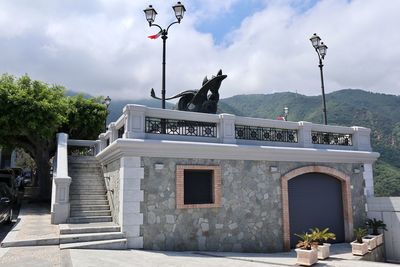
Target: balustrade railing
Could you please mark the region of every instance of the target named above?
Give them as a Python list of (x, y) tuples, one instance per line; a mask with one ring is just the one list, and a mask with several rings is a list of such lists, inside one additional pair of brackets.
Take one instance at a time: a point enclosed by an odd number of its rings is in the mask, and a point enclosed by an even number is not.
[(312, 143), (315, 144), (331, 145), (348, 146), (352, 146), (352, 135), (350, 134), (333, 133), (329, 132), (318, 132), (314, 131), (311, 133), (312, 137)]
[(97, 149), (98, 144), (96, 141), (86, 140), (75, 140), (71, 139), (69, 140), (68, 141), (68, 156), (94, 156), (97, 154), (98, 148)]
[(183, 120), (167, 119), (147, 117), (145, 119), (145, 133), (157, 134), (178, 135), (187, 136), (210, 137), (217, 137), (217, 123), (212, 123), (193, 121)]
[(261, 141), (280, 142), (297, 143), (298, 141), (297, 130), (285, 129), (274, 128), (264, 127), (256, 127), (240, 125), (235, 125), (235, 139), (254, 140)]
[(225, 143), (247, 144), (252, 145), (265, 143), (265, 145), (287, 146), (313, 148), (327, 148), (371, 151), (370, 140), (370, 130), (362, 127), (349, 127), (313, 124), (308, 122), (291, 122), (254, 118), (241, 117), (228, 114), (209, 114), (158, 109), (137, 105), (127, 105), (124, 109), (123, 114), (115, 123), (111, 123), (107, 132), (100, 135), (100, 151), (111, 145), (116, 140), (120, 138), (127, 139), (156, 139), (182, 141)]

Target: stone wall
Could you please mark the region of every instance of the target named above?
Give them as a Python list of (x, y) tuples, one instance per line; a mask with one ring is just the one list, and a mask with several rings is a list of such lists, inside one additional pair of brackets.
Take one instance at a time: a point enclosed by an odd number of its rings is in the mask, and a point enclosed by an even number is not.
[(104, 166), (103, 171), (104, 171), (104, 175), (105, 177), (109, 177), (109, 179), (105, 179), (106, 183), (106, 187), (108, 191), (108, 197), (112, 213), (113, 221), (117, 223), (119, 223), (119, 207), (120, 203), (119, 199), (120, 183), (120, 173), (119, 175), (120, 167), (120, 160), (118, 159)]
[[(234, 160), (175, 159), (161, 158), (142, 158), (142, 166), (145, 172), (141, 187), (144, 192), (144, 200), (141, 205), (141, 211), (144, 217), (141, 233), (144, 241), (144, 249), (165, 250), (197, 250), (251, 252), (271, 252), (283, 250), (281, 175), (299, 167), (313, 165), (313, 163), (296, 163)], [(222, 204), (220, 208), (176, 209), (175, 196), (175, 179), (176, 165), (219, 165), (221, 169), (222, 182), (221, 186)], [(359, 225), (365, 221), (365, 200), (363, 189), (362, 175), (353, 173), (353, 168), (360, 168), (360, 164), (317, 164), (336, 168), (351, 177), (353, 212), (353, 220), (355, 225)], [(163, 164), (164, 168), (158, 170), (154, 169), (154, 164)], [(269, 170), (272, 165), (278, 167), (278, 171), (273, 173)]]

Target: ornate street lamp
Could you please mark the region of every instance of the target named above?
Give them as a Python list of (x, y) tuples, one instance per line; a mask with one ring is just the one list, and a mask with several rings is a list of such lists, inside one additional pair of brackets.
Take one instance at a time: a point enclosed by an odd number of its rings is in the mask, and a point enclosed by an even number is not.
[[(160, 28), (160, 33), (148, 37), (152, 39), (155, 39), (161, 36), (163, 43), (163, 50), (162, 71), (162, 99), (161, 97), (162, 103), (162, 109), (165, 109), (165, 100), (166, 96), (165, 81), (166, 75), (165, 71), (166, 65), (165, 58), (166, 60), (166, 41), (168, 37), (168, 32), (170, 27), (175, 24), (180, 23), (183, 18), (184, 14), (186, 10), (184, 6), (181, 2), (177, 2), (177, 4), (172, 7), (174, 11), (177, 21), (173, 22), (165, 29), (158, 25), (154, 23), (157, 13), (155, 9), (150, 5), (144, 11), (145, 15), (150, 27), (154, 26)], [(151, 96), (159, 100), (152, 91)]]
[(287, 120), (288, 114), (288, 110), (289, 110), (287, 106), (285, 106), (284, 109), (284, 116), (286, 122)]
[(324, 87), (323, 70), (323, 65), (322, 61), (323, 61), (326, 55), (328, 47), (322, 42), (321, 43), (321, 39), (315, 32), (310, 39), (310, 40), (313, 46), (314, 47), (319, 59), (319, 63), (321, 82), (322, 96), (323, 104), (324, 124), (327, 125), (327, 119), (326, 104)]
[(111, 98), (108, 96), (103, 100), (102, 105), (103, 103), (106, 107), (107, 113), (105, 120), (105, 128), (104, 126), (106, 132), (107, 130), (107, 122), (108, 112), (108, 108), (111, 102)]

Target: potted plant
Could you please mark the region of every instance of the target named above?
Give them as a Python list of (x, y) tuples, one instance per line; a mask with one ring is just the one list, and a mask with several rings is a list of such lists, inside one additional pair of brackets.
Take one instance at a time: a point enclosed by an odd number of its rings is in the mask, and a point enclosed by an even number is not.
[(372, 231), (371, 235), (375, 236), (376, 238), (377, 246), (381, 245), (383, 242), (383, 234), (379, 233), (379, 229), (381, 229), (387, 232), (386, 225), (382, 220), (377, 220), (374, 218), (372, 219), (368, 219), (366, 223), (366, 224)]
[(363, 241), (363, 237), (367, 234), (367, 229), (363, 228), (358, 228), (354, 229), (354, 235), (355, 233), (356, 240), (351, 243), (352, 249), (352, 254), (362, 256), (368, 253), (368, 243)]
[(310, 229), (310, 230), (314, 240), (318, 243), (318, 249), (317, 247), (318, 253), (318, 259), (322, 260), (328, 258), (330, 254), (330, 246), (331, 244), (325, 242), (330, 239), (335, 240), (336, 238), (335, 234), (330, 232), (329, 233), (329, 228), (326, 228), (321, 231), (319, 228)]
[(301, 265), (310, 266), (314, 264), (318, 261), (318, 255), (317, 248), (318, 244), (314, 239), (312, 234), (308, 233), (305, 233), (301, 234), (294, 234), (300, 238), (295, 250), (297, 255), (297, 263)]

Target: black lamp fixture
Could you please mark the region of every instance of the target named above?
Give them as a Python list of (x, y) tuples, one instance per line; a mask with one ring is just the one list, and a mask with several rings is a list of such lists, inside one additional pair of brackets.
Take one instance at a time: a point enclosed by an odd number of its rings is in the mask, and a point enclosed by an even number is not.
[(326, 55), (328, 47), (322, 42), (321, 43), (321, 39), (315, 32), (310, 39), (310, 40), (317, 54), (319, 59), (319, 63), (321, 82), (322, 96), (323, 106), (324, 124), (326, 125), (328, 124), (327, 119), (326, 103), (325, 96), (324, 84), (323, 73), (323, 63), (322, 63)]
[[(160, 34), (163, 41), (163, 50), (162, 71), (162, 99), (161, 97), (162, 103), (162, 109), (165, 109), (165, 101), (166, 95), (165, 97), (166, 91), (165, 87), (166, 71), (165, 73), (166, 65), (166, 41), (168, 37), (168, 32), (170, 27), (175, 24), (180, 23), (183, 18), (184, 14), (186, 10), (184, 6), (181, 2), (177, 2), (177, 4), (172, 7), (174, 11), (177, 21), (170, 23), (166, 29), (154, 23), (157, 13), (155, 9), (150, 4), (148, 8), (144, 9), (145, 17), (148, 22), (150, 27), (154, 26), (159, 28), (160, 32), (153, 38), (157, 38)], [(158, 99), (160, 99), (154, 96), (152, 92), (151, 96)]]
[(106, 106), (107, 114), (105, 120), (105, 131), (107, 131), (107, 122), (108, 112), (108, 108), (111, 102), (111, 98), (108, 96), (105, 98), (104, 99), (102, 103), (103, 104)]

